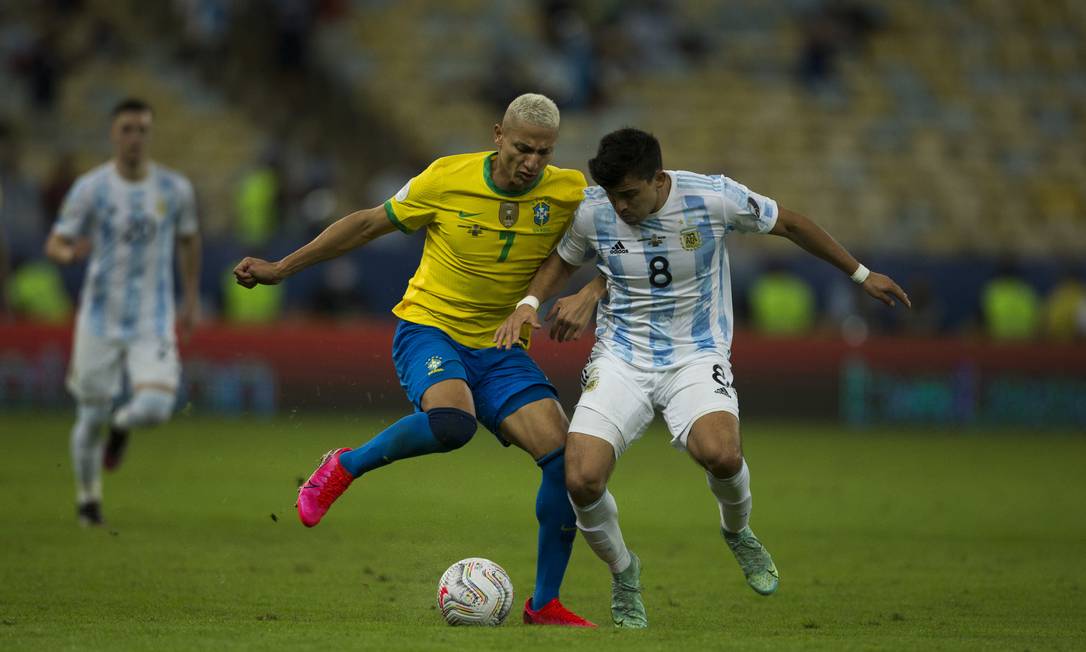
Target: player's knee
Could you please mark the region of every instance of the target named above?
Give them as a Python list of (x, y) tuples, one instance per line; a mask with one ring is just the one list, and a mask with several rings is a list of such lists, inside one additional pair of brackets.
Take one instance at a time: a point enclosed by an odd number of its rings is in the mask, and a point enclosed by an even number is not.
[(594, 470), (582, 465), (574, 464), (566, 464), (566, 488), (570, 496), (577, 505), (582, 507), (587, 506), (599, 499), (603, 494), (606, 488), (606, 477), (605, 473)]
[(427, 411), (431, 432), (446, 451), (451, 451), (461, 447), (469, 442), (477, 430), (477, 422), (474, 416), (457, 408), (441, 407), (431, 409)]
[(138, 391), (130, 403), (118, 411), (114, 421), (117, 426), (126, 429), (159, 425), (168, 420), (171, 414), (176, 397), (172, 393), (161, 391), (145, 389)]
[(142, 425), (148, 426), (161, 424), (168, 420), (171, 414), (176, 397), (171, 393), (148, 390), (137, 392), (136, 403), (136, 415), (138, 420), (142, 421)]
[(714, 476), (721, 479), (732, 477), (742, 469), (743, 460), (742, 451), (736, 448), (724, 447), (714, 451), (703, 460), (700, 461), (706, 469)]
[(110, 413), (110, 409), (107, 403), (81, 403), (77, 407), (77, 419), (89, 427), (96, 427), (108, 421)]
[(77, 418), (71, 434), (71, 445), (73, 454), (92, 448), (98, 444), (100, 432), (100, 426), (109, 421), (110, 407), (106, 404), (80, 403), (77, 410)]

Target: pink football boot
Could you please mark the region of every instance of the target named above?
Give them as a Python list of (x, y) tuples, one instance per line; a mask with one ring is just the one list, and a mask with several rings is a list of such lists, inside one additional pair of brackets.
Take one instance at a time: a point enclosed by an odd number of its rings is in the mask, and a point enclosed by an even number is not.
[(331, 505), (347, 488), (355, 478), (340, 465), (339, 456), (352, 449), (341, 448), (330, 451), (323, 456), (319, 466), (299, 489), (296, 506), (301, 522), (307, 527), (312, 527), (319, 523)]

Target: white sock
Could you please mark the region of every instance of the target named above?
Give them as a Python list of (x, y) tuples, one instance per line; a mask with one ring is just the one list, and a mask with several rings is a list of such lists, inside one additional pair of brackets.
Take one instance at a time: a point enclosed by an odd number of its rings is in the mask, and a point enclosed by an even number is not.
[(710, 473), (706, 472), (709, 487), (716, 498), (720, 509), (721, 524), (725, 531), (731, 533), (737, 533), (748, 525), (752, 502), (749, 484), (749, 470), (744, 458), (741, 470), (731, 477), (724, 479), (717, 478)]
[(616, 574), (626, 570), (632, 560), (623, 538), (618, 522), (617, 505), (612, 495), (606, 488), (604, 494), (595, 502), (585, 507), (578, 506), (571, 500), (577, 519), (577, 525), (583, 537), (595, 554), (608, 565), (612, 573)]
[(171, 392), (154, 389), (142, 389), (135, 392), (134, 396), (124, 405), (117, 409), (113, 419), (113, 425), (122, 430), (161, 424), (169, 419), (175, 400), (175, 395)]
[(79, 504), (101, 500), (101, 475), (102, 461), (105, 442), (101, 435), (102, 425), (108, 421), (109, 407), (102, 405), (79, 404), (77, 411), (77, 418), (71, 433), (70, 447), (77, 492), (77, 500)]

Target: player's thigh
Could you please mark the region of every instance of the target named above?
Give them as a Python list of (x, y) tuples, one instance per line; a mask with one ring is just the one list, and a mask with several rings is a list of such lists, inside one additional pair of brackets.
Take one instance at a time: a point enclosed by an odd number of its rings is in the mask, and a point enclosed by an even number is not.
[(445, 333), (436, 328), (401, 321), (397, 327), (393, 342), (393, 362), (402, 387), (416, 409), (425, 410), (437, 407), (455, 407), (475, 416), (474, 402), (467, 380), (467, 371), (457, 346)]
[(536, 459), (564, 446), (568, 420), (557, 398), (557, 392), (540, 368), (522, 348), (515, 347), (510, 350), (500, 350), (493, 348), (465, 351), (465, 363), (468, 368), (472, 392), (479, 421), (498, 438), (503, 445), (513, 444), (529, 453)]
[(131, 387), (135, 391), (142, 389), (152, 389), (175, 394), (180, 381), (180, 365), (176, 341), (170, 338), (159, 338), (149, 337), (135, 340), (128, 345), (125, 357), (125, 365)]
[(717, 411), (702, 415), (696, 419), (692, 426), (686, 442), (686, 448), (693, 459), (719, 477), (729, 476), (740, 470), (742, 461), (742, 449), (739, 420), (734, 414), (726, 411)]
[(441, 381), (429, 386), (423, 393), (419, 406), (421, 410), (425, 411), (435, 408), (446, 407), (457, 408), (474, 416), (475, 412), (472, 393), (465, 380), (453, 378)]
[(520, 406), (500, 422), (500, 435), (505, 440), (529, 453), (533, 458), (538, 460), (549, 453), (565, 446), (569, 423), (563, 409), (556, 398), (549, 397), (535, 400)]
[(109, 402), (121, 391), (123, 347), (120, 343), (96, 336), (84, 329), (77, 328), (73, 338), (73, 348), (68, 372), (67, 385), (73, 396), (80, 402), (101, 404)]
[[(724, 356), (708, 356), (704, 359), (665, 372), (665, 377), (653, 399), (660, 406), (672, 437), (672, 445), (680, 449), (687, 449), (690, 435), (695, 424), (704, 416), (716, 413), (728, 413), (735, 422), (734, 436), (738, 437), (738, 419), (739, 413), (738, 396), (733, 386), (730, 365)], [(713, 417), (713, 423), (718, 419), (728, 420), (726, 417)]]
[(570, 432), (582, 434), (600, 439), (610, 444), (615, 459), (622, 455), (629, 446), (642, 435), (654, 417), (654, 410), (650, 398), (651, 392), (652, 374), (639, 371), (622, 361), (609, 355), (601, 355), (594, 358), (585, 368), (582, 374), (582, 392), (570, 424)]

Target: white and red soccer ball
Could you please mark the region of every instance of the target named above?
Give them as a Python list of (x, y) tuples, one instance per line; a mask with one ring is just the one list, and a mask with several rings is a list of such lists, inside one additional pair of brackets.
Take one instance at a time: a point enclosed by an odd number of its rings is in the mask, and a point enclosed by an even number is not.
[(447, 569), (439, 581), (437, 600), (438, 606), (445, 620), (451, 625), (476, 625), (495, 626), (502, 623), (511, 609), (514, 597), (513, 587), (508, 575), (502, 567), (492, 561), (482, 558), (467, 558), (455, 563)]

